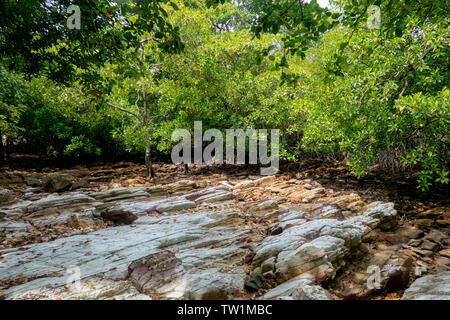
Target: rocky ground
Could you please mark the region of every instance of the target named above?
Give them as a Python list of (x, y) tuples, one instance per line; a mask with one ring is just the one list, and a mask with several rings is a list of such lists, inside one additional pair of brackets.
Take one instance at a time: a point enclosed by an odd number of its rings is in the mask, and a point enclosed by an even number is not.
[[(351, 185), (342, 173), (337, 177), (313, 176), (322, 169), (314, 165), (307, 170), (285, 170), (273, 177), (260, 177), (250, 170), (237, 167), (227, 171), (222, 168), (199, 167), (186, 174), (174, 165), (157, 165), (158, 177), (149, 182), (144, 179), (144, 166), (127, 162), (110, 164), (79, 165), (69, 169), (50, 168), (13, 170), (5, 166), (0, 173), (0, 297), (7, 299), (450, 299), (450, 262), (449, 233), (450, 211), (446, 199), (424, 205), (420, 200), (408, 199)], [(336, 167), (330, 172), (342, 170)]]

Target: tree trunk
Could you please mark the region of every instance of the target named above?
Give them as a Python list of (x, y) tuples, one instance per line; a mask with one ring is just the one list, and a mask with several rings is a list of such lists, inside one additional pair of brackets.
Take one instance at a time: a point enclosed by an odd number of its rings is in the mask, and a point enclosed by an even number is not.
[(6, 136), (5, 143), (5, 148), (4, 146), (5, 152), (5, 159), (8, 160), (10, 159), (10, 147), (9, 142), (7, 137)]
[(3, 137), (0, 131), (0, 161), (3, 161), (5, 159), (4, 150), (3, 141)]
[(153, 173), (151, 157), (151, 152), (150, 137), (148, 131), (148, 112), (147, 95), (144, 87), (142, 94), (143, 95), (144, 117), (143, 122), (145, 133), (145, 163), (147, 170), (148, 176), (150, 179), (153, 177)]
[(151, 152), (150, 145), (148, 144), (146, 145), (145, 156), (145, 163), (147, 170), (148, 176), (150, 179), (152, 178), (154, 173), (152, 167)]
[(188, 174), (189, 170), (188, 165), (187, 163), (184, 164), (185, 174)]
[[(150, 137), (148, 131), (148, 107), (147, 94), (145, 86), (145, 84), (142, 89), (143, 106), (144, 110), (143, 120), (143, 124), (145, 132), (145, 164), (146, 166), (149, 179), (151, 179), (152, 178), (154, 174), (152, 166), (151, 156), (151, 152)], [(141, 46), (141, 50), (140, 61), (141, 67), (143, 67), (144, 61), (144, 43), (142, 43)]]

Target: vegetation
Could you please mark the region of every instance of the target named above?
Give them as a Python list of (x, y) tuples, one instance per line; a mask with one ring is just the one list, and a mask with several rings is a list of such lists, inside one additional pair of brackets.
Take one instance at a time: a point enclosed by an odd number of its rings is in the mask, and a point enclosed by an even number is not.
[[(344, 159), (357, 176), (363, 176), (377, 165), (394, 170), (417, 169), (419, 187), (426, 191), (433, 183), (448, 183), (450, 114), (449, 101), (449, 33), (447, 1), (339, 0), (322, 9), (315, 0), (237, 1), (186, 0), (122, 1), (91, 0), (69, 1), (7, 0), (0, 8), (0, 135), (11, 144), (25, 146), (28, 151), (50, 157), (69, 157), (106, 156), (126, 152), (144, 152), (149, 175), (153, 173), (151, 167), (151, 151), (169, 155), (172, 148), (171, 133), (177, 128), (193, 129), (194, 120), (203, 122), (203, 129), (254, 128), (279, 128), (281, 132), (281, 156), (288, 162), (310, 155), (338, 155)], [(65, 28), (69, 4), (81, 6), (81, 30)], [(370, 26), (372, 7), (378, 6), (381, 20), (378, 29)]]

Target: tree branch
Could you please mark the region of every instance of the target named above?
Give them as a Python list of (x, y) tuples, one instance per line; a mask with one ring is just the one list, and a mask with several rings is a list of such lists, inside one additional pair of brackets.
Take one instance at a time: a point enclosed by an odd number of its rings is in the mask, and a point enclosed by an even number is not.
[(108, 102), (106, 102), (107, 106), (108, 104), (109, 106), (122, 111), (127, 113), (137, 118), (138, 119), (139, 119), (138, 115), (128, 110), (114, 105)]

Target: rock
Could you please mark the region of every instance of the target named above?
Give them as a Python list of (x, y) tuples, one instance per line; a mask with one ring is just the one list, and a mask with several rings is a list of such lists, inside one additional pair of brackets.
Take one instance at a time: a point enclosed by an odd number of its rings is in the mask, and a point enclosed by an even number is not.
[(311, 190), (299, 191), (295, 192), (289, 196), (294, 199), (299, 198), (302, 202), (306, 203), (325, 195), (325, 189), (321, 187), (319, 187)]
[(439, 253), (440, 255), (445, 257), (450, 258), (450, 249), (446, 248), (448, 249), (441, 250)]
[(263, 275), (268, 272), (270, 272), (274, 270), (275, 266), (276, 258), (274, 257), (272, 257), (264, 261), (261, 265), (261, 271)]
[(265, 185), (275, 180), (277, 178), (274, 176), (268, 176), (253, 180), (246, 180), (241, 182), (237, 184), (233, 187), (233, 190), (247, 189), (247, 188)]
[(131, 224), (136, 220), (139, 218), (136, 215), (129, 211), (121, 210), (117, 210), (111, 209), (113, 210), (107, 210), (101, 213), (101, 217), (106, 220), (121, 224)]
[[(425, 241), (426, 240), (433, 242), (437, 244), (442, 245), (443, 241), (449, 236), (441, 232), (436, 230), (432, 230), (432, 231), (428, 233), (425, 237)], [(429, 250), (431, 250), (430, 248)]]
[(202, 196), (201, 197), (197, 198), (196, 202), (199, 203), (211, 203), (229, 200), (233, 199), (235, 197), (232, 192), (224, 191), (220, 191), (222, 192), (213, 193)]
[(432, 274), (416, 279), (408, 289), (403, 293), (402, 300), (450, 300), (450, 271), (440, 273)]
[(262, 274), (261, 273), (261, 269), (257, 268), (249, 275), (247, 277), (245, 281), (245, 285), (244, 286), (247, 291), (252, 292), (256, 292), (265, 287), (266, 281)]
[(244, 286), (244, 279), (245, 273), (241, 270), (229, 272), (221, 272), (216, 269), (206, 269), (206, 270), (187, 275), (185, 278), (186, 291), (184, 295), (185, 299), (200, 300), (222, 300), (229, 299), (237, 294), (239, 294)]
[(93, 205), (96, 200), (88, 195), (81, 193), (73, 193), (65, 195), (50, 195), (42, 199), (32, 202), (25, 207), (25, 211), (29, 214), (33, 214), (34, 215), (44, 213), (43, 211), (49, 209), (62, 207), (71, 206), (76, 204), (78, 206), (82, 204), (86, 204)]
[(153, 196), (161, 196), (166, 195), (166, 191), (163, 187), (159, 186), (151, 186), (153, 187), (148, 187), (146, 191)]
[(53, 175), (55, 176), (50, 176), (45, 179), (43, 183), (43, 189), (46, 191), (51, 193), (56, 192), (60, 192), (68, 190), (71, 188), (73, 178), (69, 177), (65, 177), (60, 175)]
[(166, 283), (172, 281), (183, 269), (180, 262), (170, 250), (161, 250), (154, 253), (134, 261), (129, 265), (128, 270), (129, 278), (139, 291), (148, 294), (153, 294), (156, 292), (156, 288), (160, 287)]
[(225, 187), (221, 185), (219, 186), (213, 187), (196, 190), (193, 191), (183, 195), (183, 198), (193, 201), (203, 196), (214, 194), (226, 191), (228, 191), (226, 187)]
[(420, 246), (422, 249), (432, 251), (437, 251), (439, 248), (439, 244), (436, 243), (428, 240), (424, 240)]
[(419, 219), (436, 219), (436, 218), (448, 215), (449, 211), (448, 207), (437, 207), (418, 213), (417, 215)]
[(109, 202), (128, 199), (141, 198), (146, 198), (150, 197), (150, 194), (146, 192), (147, 189), (143, 187), (137, 187), (133, 188), (116, 188), (105, 191), (99, 192), (93, 192), (89, 193), (89, 196), (101, 201), (105, 202)]
[(166, 212), (176, 211), (188, 209), (193, 208), (196, 206), (195, 202), (187, 200), (175, 200), (177, 201), (172, 201), (158, 205), (156, 208), (156, 211), (161, 213)]
[(264, 294), (260, 299), (271, 300), (333, 300), (332, 296), (324, 289), (317, 285), (312, 285), (310, 281), (304, 279), (298, 278), (294, 278), (278, 286)]
[(250, 210), (250, 211), (255, 213), (258, 212), (270, 210), (278, 207), (278, 205), (276, 201), (274, 200), (268, 200), (257, 204), (256, 206), (252, 206)]
[(377, 223), (377, 228), (380, 228), (382, 230), (390, 230), (397, 224), (395, 219), (397, 212), (394, 208), (394, 203), (385, 203), (377, 201), (366, 206), (365, 211), (363, 215), (371, 218), (379, 220)]
[(322, 278), (322, 274), (328, 278), (333, 274), (327, 275), (323, 274), (323, 271), (333, 270), (340, 267), (339, 260), (342, 259), (348, 250), (344, 245), (345, 241), (341, 239), (329, 236), (323, 236), (301, 246), (297, 249), (292, 251), (283, 251), (278, 256), (276, 266), (276, 270), (279, 275), (279, 281), (285, 281), (322, 266), (327, 266), (319, 270), (315, 270), (319, 276), (318, 278)]
[(279, 216), (287, 212), (289, 210), (282, 208), (276, 210), (268, 212), (269, 213), (264, 214), (263, 218), (266, 219), (270, 219), (270, 220), (274, 219), (278, 219)]
[(1, 222), (0, 223), (0, 231), (13, 231), (17, 232), (20, 231), (24, 231), (32, 226), (28, 223), (23, 222), (7, 221), (3, 221)]
[(174, 183), (167, 185), (167, 188), (168, 192), (174, 194), (179, 193), (197, 188), (197, 184), (195, 181), (187, 180), (181, 180)]

